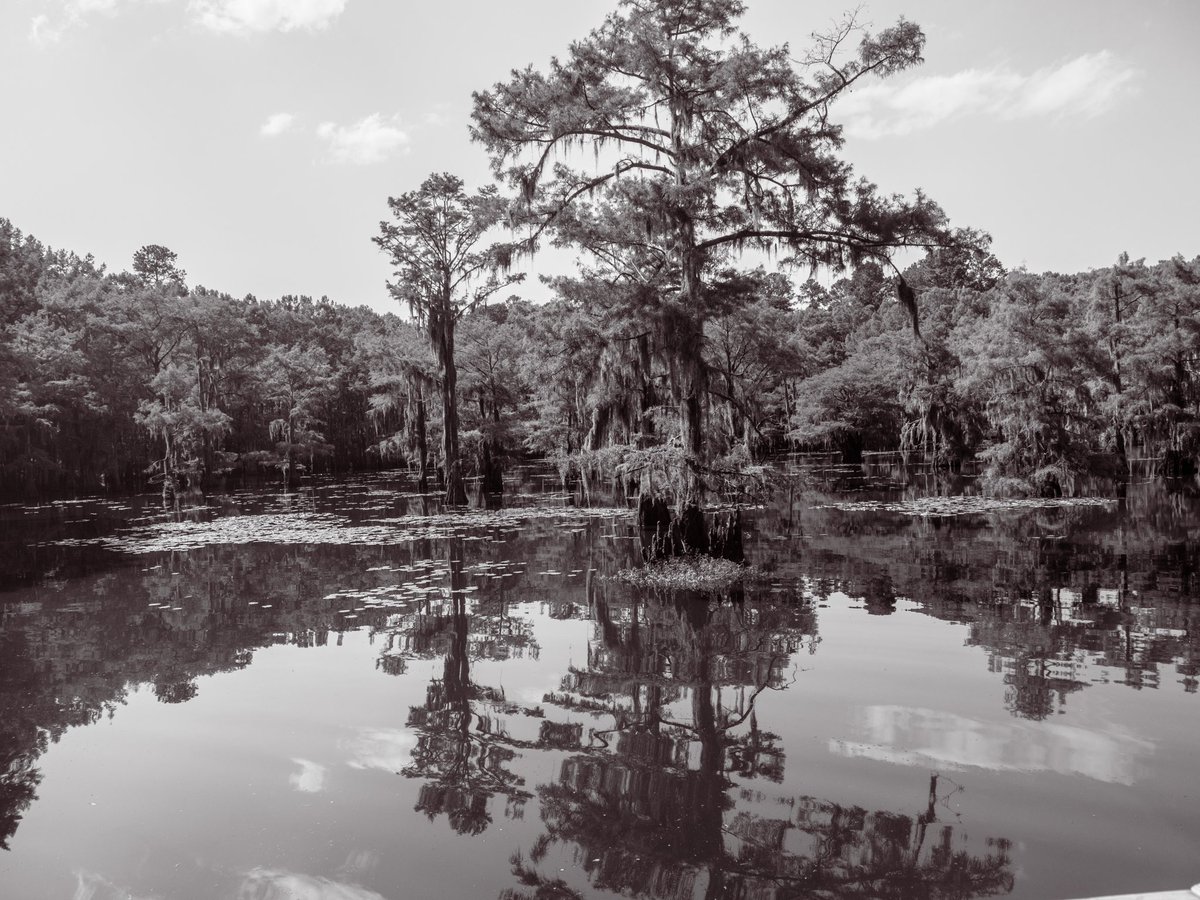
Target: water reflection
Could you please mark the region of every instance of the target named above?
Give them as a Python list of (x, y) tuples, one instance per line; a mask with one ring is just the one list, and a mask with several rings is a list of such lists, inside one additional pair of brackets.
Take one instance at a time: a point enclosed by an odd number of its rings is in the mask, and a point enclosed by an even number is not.
[(306, 793), (318, 793), (323, 790), (327, 771), (326, 767), (312, 761), (300, 758), (295, 758), (291, 761), (299, 767), (298, 771), (289, 776), (289, 782), (295, 790)]
[(919, 519), (891, 513), (866, 514), (794, 504), (765, 511), (756, 524), (754, 559), (781, 577), (811, 578), (812, 590), (821, 601), (837, 591), (861, 600), (868, 614), (889, 615), (902, 597), (913, 601), (929, 616), (970, 626), (970, 643), (988, 650), (990, 667), (1007, 684), (1006, 704), (1016, 717), (1041, 720), (1065, 709), (1071, 696), (1092, 684), (1116, 681), (1135, 689), (1164, 687), (1164, 676), (1192, 694), (1200, 687), (1200, 634), (1194, 625), (1200, 546), (1193, 533), (1200, 500), (1148, 484), (1131, 489), (1127, 498), (1106, 508), (1060, 508), (1022, 515), (996, 514), (947, 519)]
[[(366, 672), (404, 700), (394, 720), (368, 720), (340, 733), (329, 751), (278, 748), (280, 789), (296, 802), (342, 803), (348, 773), (406, 785), (405, 806), (361, 823), (352, 863), (284, 864), (262, 858), (227, 865), (230, 895), (258, 900), (285, 896), (359, 899), (402, 896), (376, 867), (392, 850), (370, 838), (399, 822), (434, 822), (439, 839), (466, 842), (483, 859), (499, 854), (505, 882), (492, 879), (481, 893), (512, 898), (587, 896), (601, 890), (657, 897), (973, 897), (1021, 890), (1018, 876), (1042, 850), (1021, 818), (975, 807), (969, 830), (957, 810), (963, 787), (1003, 808), (1003, 790), (1016, 791), (1033, 809), (1039, 798), (1015, 780), (989, 795), (977, 786), (1011, 774), (1081, 779), (1101, 793), (1140, 784), (1161, 769), (1180, 781), (1190, 749), (1176, 734), (1194, 713), (1200, 646), (1196, 625), (1195, 502), (1146, 490), (1113, 507), (934, 520), (813, 508), (811, 499), (786, 499), (746, 520), (745, 550), (760, 573), (739, 591), (719, 596), (638, 592), (608, 577), (641, 558), (631, 522), (478, 516), (455, 528), (424, 528), (402, 543), (208, 544), (185, 552), (92, 556), (88, 545), (54, 544), (54, 569), (12, 580), (0, 603), (0, 844), (7, 849), (42, 786), (41, 760), (70, 729), (116, 716), (140, 684), (184, 716), (207, 693), (212, 675), (246, 669), (263, 648), (286, 643), (302, 656), (370, 635)], [(887, 702), (871, 695), (890, 676), (852, 672), (831, 699), (802, 694), (806, 671), (856, 656), (855, 628), (893, 635), (898, 657), (914, 620), (972, 651), (947, 663), (945, 678), (987, 679), (998, 688), (954, 710), (938, 696)], [(433, 517), (427, 498), (402, 500), (368, 485), (290, 498), (287, 512), (316, 522), (332, 510), (368, 531), (406, 514)], [(154, 896), (121, 870), (77, 871), (76, 897)], [(504, 663), (550, 667), (537, 694), (513, 689)], [(568, 664), (550, 643), (570, 625), (589, 637)], [(196, 518), (254, 514), (246, 498)], [(54, 517), (53, 533), (70, 537), (73, 511)], [(881, 790), (876, 801), (854, 784), (864, 771)], [(1088, 697), (1125, 697), (1116, 712)], [(1127, 718), (1138, 702), (1152, 712), (1136, 723)]]
[(1028, 772), (1052, 771), (1064, 774), (1078, 774), (1103, 782), (1132, 785), (1147, 766), (1155, 744), (1114, 727), (1105, 732), (1057, 723), (1036, 726), (1020, 720), (1006, 723), (986, 722), (938, 710), (888, 706), (871, 706), (861, 712), (860, 723), (864, 741), (831, 740), (830, 751), (845, 756), (877, 759), (908, 766), (927, 768), (979, 768)]
[(257, 868), (248, 872), (239, 889), (235, 900), (384, 900), (383, 896), (371, 890), (321, 877), (264, 868)]
[(757, 779), (780, 783), (784, 776), (785, 754), (779, 738), (759, 721), (755, 702), (764, 690), (785, 691), (796, 675), (791, 656), (816, 650), (816, 618), (812, 606), (799, 597), (768, 590), (734, 598), (697, 595), (610, 597), (602, 589), (592, 596), (597, 635), (585, 669), (573, 669), (546, 703), (588, 715), (595, 723), (561, 766), (557, 780), (537, 787), (544, 834), (511, 861), (514, 876), (531, 890), (511, 888), (500, 895), (507, 898), (583, 896), (545, 870), (559, 847), (581, 866), (593, 888), (654, 897), (781, 897), (817, 895), (848, 897), (969, 897), (1011, 889), (1007, 840), (990, 841), (978, 851), (946, 825), (927, 841), (928, 827), (937, 821), (938, 780), (931, 778), (926, 810), (915, 816), (850, 807), (810, 797), (767, 798), (752, 787)]
[(76, 885), (72, 900), (151, 900), (141, 895), (135, 894), (126, 887), (114, 884), (98, 873), (85, 871), (75, 871)]
[(409, 763), (402, 770), (407, 777), (424, 779), (416, 809), (432, 820), (443, 814), (459, 834), (480, 834), (491, 823), (489, 801), (496, 793), (510, 798), (509, 810), (518, 809), (530, 795), (524, 788), (524, 779), (508, 767), (522, 743), (509, 735), (499, 715), (507, 707), (503, 690), (472, 683), (470, 667), (473, 657), (504, 658), (515, 647), (527, 648), (531, 643), (525, 623), (478, 608), (469, 616), (462, 539), (447, 541), (448, 598), (442, 598), (435, 613), (430, 608), (434, 601), (426, 600), (420, 611), (392, 633), (419, 652), (435, 651), (443, 657), (442, 677), (429, 682), (424, 705), (410, 709), (407, 725), (416, 738)]

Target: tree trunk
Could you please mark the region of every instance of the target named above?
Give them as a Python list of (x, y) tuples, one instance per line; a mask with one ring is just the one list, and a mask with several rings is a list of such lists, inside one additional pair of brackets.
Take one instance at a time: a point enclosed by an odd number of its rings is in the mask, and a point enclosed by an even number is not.
[(495, 454), (492, 448), (490, 440), (485, 439), (481, 442), (479, 457), (479, 472), (482, 477), (481, 486), (482, 491), (487, 494), (494, 494), (503, 493), (502, 472)]
[(178, 505), (178, 484), (175, 471), (174, 454), (169, 433), (164, 432), (165, 450), (163, 460), (163, 472), (162, 505), (165, 510)]
[(293, 457), (294, 437), (294, 423), (289, 415), (287, 426), (287, 441), (285, 457), (284, 474), (284, 484), (285, 490), (289, 490), (293, 487), (295, 482)]
[(459, 444), (459, 427), (456, 386), (456, 368), (454, 360), (454, 327), (452, 311), (448, 309), (440, 333), (439, 361), (442, 369), (443, 440), (445, 470), (445, 502), (450, 505), (466, 506), (467, 500), (461, 467)]
[(415, 404), (415, 424), (418, 459), (418, 492), (425, 493), (428, 489), (428, 440), (425, 405), (422, 389), (418, 386), (416, 391)]
[(740, 563), (744, 561), (744, 550), (740, 517), (740, 510), (736, 509), (723, 515), (717, 514), (708, 535), (708, 551), (712, 556)]
[[(496, 398), (496, 388), (493, 380), (491, 388), (491, 416), (493, 428), (490, 434), (485, 437), (483, 444), (484, 464), (481, 468), (482, 482), (483, 489), (487, 492), (495, 494), (502, 494), (504, 490), (501, 460), (503, 453), (503, 449), (497, 437), (500, 432), (500, 406)], [(484, 412), (481, 408), (481, 418)]]
[(638, 446), (644, 448), (652, 444), (655, 430), (654, 422), (651, 414), (654, 407), (658, 405), (658, 399), (653, 380), (653, 366), (648, 333), (638, 337), (638, 352), (641, 374), (641, 394), (639, 436)]

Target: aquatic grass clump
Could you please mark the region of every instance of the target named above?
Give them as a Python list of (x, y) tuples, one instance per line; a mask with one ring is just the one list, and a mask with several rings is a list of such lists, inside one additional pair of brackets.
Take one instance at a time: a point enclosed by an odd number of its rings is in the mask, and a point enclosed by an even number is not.
[(699, 555), (672, 558), (654, 562), (638, 568), (620, 570), (614, 575), (615, 579), (636, 587), (670, 591), (678, 590), (721, 591), (741, 582), (749, 575), (753, 574), (753, 569), (743, 564), (724, 559)]
[(1011, 498), (991, 496), (939, 496), (897, 501), (845, 501), (815, 505), (813, 509), (836, 509), (852, 512), (895, 512), (921, 518), (947, 517), (1054, 508), (1095, 507), (1108, 507), (1118, 503), (1115, 499), (1090, 497), (1068, 498)]

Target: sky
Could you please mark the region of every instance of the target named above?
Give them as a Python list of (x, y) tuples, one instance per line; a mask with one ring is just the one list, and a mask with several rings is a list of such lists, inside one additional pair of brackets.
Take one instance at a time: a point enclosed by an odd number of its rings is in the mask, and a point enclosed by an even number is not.
[[(158, 243), (175, 250), (191, 284), (266, 299), (297, 293), (390, 311), (388, 260), (371, 241), (387, 212), (387, 198), (416, 188), (430, 172), (451, 171), (475, 188), (491, 177), (486, 155), (467, 135), (472, 95), (530, 64), (540, 68), (602, 21), (613, 0), (5, 0), (0, 5), (0, 215), (52, 247), (92, 254), (112, 270), (128, 269), (137, 247)], [(912, 71), (864, 85), (833, 108), (845, 128), (847, 160), (886, 193), (923, 190), (943, 207), (954, 225), (987, 230), (1004, 265), (1070, 273), (1110, 265), (1122, 251), (1149, 260), (1200, 254), (1197, 90), (1200, 86), (1200, 3), (1195, 0), (979, 0), (866, 0), (857, 15), (877, 31), (904, 15), (926, 32), (925, 64)], [(742, 27), (759, 45), (789, 44), (799, 57), (815, 32), (841, 17), (854, 0), (748, 0)], [(561, 272), (570, 259), (546, 257), (533, 272)], [(545, 294), (535, 277), (516, 292), (537, 299)]]

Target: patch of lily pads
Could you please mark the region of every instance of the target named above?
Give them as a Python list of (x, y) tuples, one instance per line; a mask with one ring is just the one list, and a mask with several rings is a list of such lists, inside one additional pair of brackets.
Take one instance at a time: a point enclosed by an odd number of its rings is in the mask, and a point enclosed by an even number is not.
[(407, 544), (413, 541), (465, 537), (482, 529), (518, 527), (536, 521), (550, 521), (568, 530), (585, 527), (588, 522), (630, 517), (633, 511), (624, 508), (539, 506), (421, 516), (404, 516), (357, 524), (334, 514), (307, 512), (291, 512), (219, 517), (208, 521), (161, 522), (137, 527), (109, 537), (84, 540), (62, 540), (56, 544), (98, 544), (110, 549), (130, 553), (151, 553), (189, 551), (213, 545), (237, 545), (257, 543), (294, 545), (299, 544), (390, 546)]
[(852, 512), (893, 512), (921, 518), (947, 517), (1054, 508), (1105, 507), (1115, 505), (1117, 501), (1112, 499), (1091, 497), (1071, 498), (1006, 498), (979, 496), (940, 496), (897, 501), (844, 501), (815, 506), (816, 509), (835, 509)]

